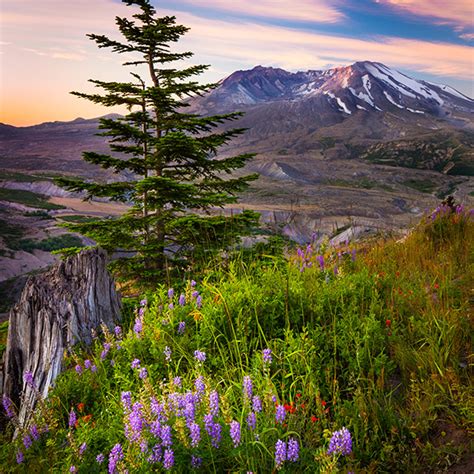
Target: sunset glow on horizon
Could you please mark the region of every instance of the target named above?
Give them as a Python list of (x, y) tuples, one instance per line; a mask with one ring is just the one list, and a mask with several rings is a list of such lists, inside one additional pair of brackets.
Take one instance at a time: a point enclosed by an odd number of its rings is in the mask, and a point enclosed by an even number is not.
[[(247, 0), (232, 2), (224, 0), (153, 0), (160, 15), (176, 15), (178, 22), (190, 27), (190, 31), (177, 46), (180, 51), (189, 50), (195, 53), (192, 63), (210, 64), (211, 68), (202, 78), (202, 82), (217, 81), (239, 69), (249, 69), (259, 64), (291, 70), (324, 69), (363, 60), (378, 61), (416, 78), (450, 85), (468, 96), (473, 97), (474, 48), (473, 11), (472, 1), (461, 0), (450, 3), (449, 9), (442, 7), (442, 0), (296, 0), (292, 2), (281, 0), (254, 2)], [(130, 16), (132, 9), (115, 0), (77, 0), (73, 2), (21, 0), (6, 0), (1, 5), (2, 27), (0, 41), (1, 83), (0, 122), (18, 126), (26, 126), (48, 121), (67, 121), (79, 117), (90, 118), (121, 110), (104, 108), (69, 94), (72, 90), (86, 92), (93, 91), (88, 79), (127, 81), (132, 69), (120, 66), (127, 58), (97, 47), (85, 34), (94, 33), (116, 36), (115, 16)]]

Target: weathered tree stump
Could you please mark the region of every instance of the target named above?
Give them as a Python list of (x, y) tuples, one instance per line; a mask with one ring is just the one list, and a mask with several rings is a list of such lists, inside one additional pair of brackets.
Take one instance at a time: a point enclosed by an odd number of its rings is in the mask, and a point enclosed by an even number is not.
[[(78, 342), (92, 343), (92, 331), (102, 324), (112, 328), (120, 316), (120, 298), (115, 289), (114, 283), (106, 268), (107, 258), (104, 250), (94, 249), (84, 251), (63, 261), (59, 262), (48, 271), (29, 278), (18, 302), (12, 309), (9, 316), (9, 329), (3, 369), (3, 393), (13, 401), (19, 409), (18, 420), (22, 426), (26, 424), (38, 398), (38, 392), (45, 398), (52, 383), (61, 371), (64, 351)], [(31, 372), (37, 391), (24, 382), (23, 376), (25, 372)]]

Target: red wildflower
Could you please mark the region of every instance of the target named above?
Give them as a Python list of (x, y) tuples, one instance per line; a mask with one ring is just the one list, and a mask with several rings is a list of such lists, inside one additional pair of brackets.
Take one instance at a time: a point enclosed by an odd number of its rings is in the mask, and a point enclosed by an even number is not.
[(322, 399), (321, 403), (324, 408), (327, 404), (327, 402), (323, 400)]
[(301, 393), (298, 392), (296, 395), (296, 398), (300, 398), (302, 396)]
[(84, 408), (85, 404), (82, 402), (81, 402), (77, 404), (78, 411), (81, 412), (85, 409)]
[(392, 320), (388, 319), (385, 321), (386, 327), (390, 327), (391, 325), (391, 321)]
[(313, 423), (317, 421), (319, 421), (319, 417), (318, 419), (317, 417), (313, 415), (312, 417), (311, 415), (311, 422), (313, 422)]
[(439, 284), (437, 283), (435, 283), (434, 286), (435, 289), (439, 289)]

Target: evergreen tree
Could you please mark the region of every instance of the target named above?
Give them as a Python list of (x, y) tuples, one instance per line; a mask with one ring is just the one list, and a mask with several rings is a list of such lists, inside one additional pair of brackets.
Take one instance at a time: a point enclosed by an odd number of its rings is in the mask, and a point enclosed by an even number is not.
[(87, 152), (83, 154), (84, 160), (117, 173), (117, 180), (113, 182), (91, 182), (83, 179), (59, 178), (56, 182), (71, 191), (85, 191), (88, 199), (102, 197), (132, 204), (130, 210), (118, 218), (68, 225), (70, 229), (92, 238), (101, 246), (111, 251), (125, 252), (128, 256), (115, 261), (122, 276), (131, 277), (139, 275), (140, 280), (156, 281), (171, 266), (190, 265), (194, 259), (219, 247), (224, 249), (258, 222), (258, 214), (247, 211), (235, 216), (209, 215), (208, 210), (236, 201), (236, 194), (246, 188), (257, 175), (227, 176), (244, 165), (254, 155), (246, 154), (224, 158), (216, 158), (218, 149), (246, 129), (237, 128), (228, 130), (217, 127), (229, 120), (235, 120), (242, 114), (236, 113), (204, 117), (185, 111), (190, 97), (203, 94), (214, 88), (214, 84), (200, 84), (192, 79), (210, 66), (200, 65), (176, 69), (176, 62), (190, 58), (192, 52), (174, 53), (169, 47), (190, 29), (177, 23), (174, 16), (158, 17), (149, 0), (122, 0), (129, 6), (139, 6), (139, 11), (131, 19), (116, 17), (116, 23), (123, 38), (123, 43), (102, 35), (88, 34), (89, 38), (97, 43), (99, 48), (109, 48), (114, 52), (137, 58), (122, 65), (134, 68), (131, 82), (107, 82), (96, 80), (89, 81), (102, 90), (100, 94), (71, 92), (75, 95), (105, 106), (126, 106), (128, 113), (121, 118), (101, 118), (99, 128), (105, 131), (99, 134), (109, 138), (110, 154)]

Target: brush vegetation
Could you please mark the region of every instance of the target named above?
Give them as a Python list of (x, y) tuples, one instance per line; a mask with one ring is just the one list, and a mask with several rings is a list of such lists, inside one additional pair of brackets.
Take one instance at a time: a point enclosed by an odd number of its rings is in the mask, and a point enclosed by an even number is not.
[[(91, 347), (78, 347), (64, 358), (65, 369), (46, 400), (40, 402), (30, 425), (20, 429), (18, 438), (10, 442), (16, 421), (14, 415), (4, 435), (0, 456), (2, 472), (124, 472), (194, 472), (328, 472), (437, 472), (457, 463), (469, 450), (469, 432), (473, 427), (472, 384), (472, 324), (469, 292), (473, 285), (473, 213), (444, 205), (424, 220), (402, 241), (386, 238), (338, 248), (311, 245), (292, 251), (280, 252), (262, 247), (210, 262), (203, 271), (160, 287), (137, 300), (125, 299), (122, 327), (112, 331), (104, 329)], [(334, 432), (346, 428), (339, 436), (342, 444), (338, 449)]]

